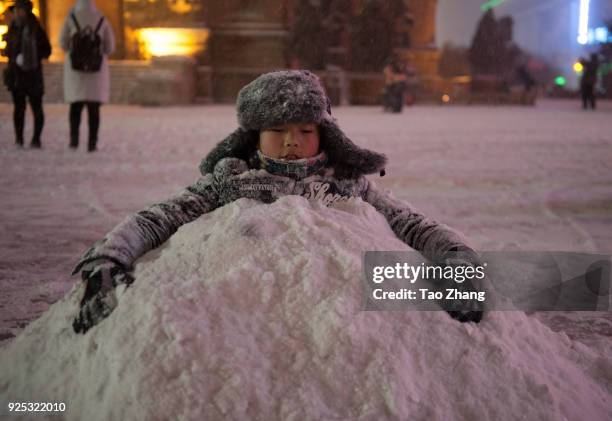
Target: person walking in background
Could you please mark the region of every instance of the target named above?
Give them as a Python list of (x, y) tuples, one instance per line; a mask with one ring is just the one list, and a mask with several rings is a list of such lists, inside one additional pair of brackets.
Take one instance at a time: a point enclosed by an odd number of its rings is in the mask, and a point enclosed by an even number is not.
[(11, 93), (14, 106), (13, 119), (15, 134), (15, 142), (18, 147), (23, 147), (23, 136), (25, 121), (26, 101), (29, 101), (34, 118), (34, 129), (31, 144), (31, 148), (41, 148), (41, 136), (44, 125), (44, 115), (42, 103), (44, 92), (44, 81), (42, 65), (42, 60), (48, 58), (51, 53), (51, 47), (46, 34), (36, 17), (32, 12), (33, 6), (30, 0), (16, 0), (13, 10), (14, 15), (5, 38), (7, 44), (4, 53), (8, 58), (8, 64), (3, 76), (4, 84)]
[(70, 140), (69, 147), (74, 149), (78, 148), (81, 117), (83, 108), (87, 107), (89, 129), (88, 146), (88, 152), (97, 151), (98, 133), (100, 122), (100, 108), (102, 103), (108, 102), (110, 94), (110, 77), (108, 63), (108, 56), (113, 52), (115, 45), (114, 35), (110, 24), (97, 8), (93, 0), (77, 0), (75, 4), (70, 10), (64, 22), (60, 37), (60, 44), (67, 54), (64, 63), (64, 93), (65, 101), (70, 103), (69, 120), (70, 128)]
[(534, 90), (536, 86), (536, 82), (534, 78), (529, 71), (526, 64), (522, 64), (516, 69), (517, 76), (520, 82), (524, 88), (523, 92), (521, 96), (521, 104), (529, 104), (533, 105), (535, 101), (536, 91)]
[(404, 100), (404, 95), (407, 84), (407, 76), (402, 62), (397, 57), (393, 57), (383, 70), (383, 72), (385, 79), (385, 88), (383, 96), (383, 103), (384, 111), (391, 111), (395, 113), (398, 113), (402, 111)]
[(517, 75), (520, 81), (524, 88), (524, 93), (529, 93), (536, 83), (533, 77), (527, 68), (526, 64), (521, 64), (517, 69)]
[(583, 66), (583, 74), (580, 83), (580, 87), (582, 99), (583, 109), (588, 109), (589, 105), (594, 111), (596, 108), (596, 98), (595, 89), (597, 81), (597, 73), (599, 65), (599, 58), (597, 54), (592, 53), (589, 61), (583, 59), (581, 62)]

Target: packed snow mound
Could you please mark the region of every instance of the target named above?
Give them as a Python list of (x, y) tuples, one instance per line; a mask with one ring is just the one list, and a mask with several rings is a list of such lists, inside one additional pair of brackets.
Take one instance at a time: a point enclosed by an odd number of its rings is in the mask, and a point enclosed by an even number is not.
[(108, 420), (113, 419), (181, 420), (252, 419), (365, 419), (463, 420), (494, 419), (556, 420), (565, 419), (610, 420), (612, 405), (612, 364), (603, 355), (519, 312), (490, 313), (479, 325), (457, 323), (444, 312), (366, 312), (362, 310), (362, 253), (367, 250), (404, 250), (408, 248), (395, 237), (382, 216), (361, 200), (331, 209), (292, 195), (267, 206), (244, 198), (182, 227), (165, 245), (141, 258), (135, 269), (136, 282), (121, 295), (119, 305), (109, 318), (83, 336), (74, 334), (71, 327), (83, 286), (77, 286), (0, 352), (0, 393), (3, 401), (66, 402), (68, 419)]

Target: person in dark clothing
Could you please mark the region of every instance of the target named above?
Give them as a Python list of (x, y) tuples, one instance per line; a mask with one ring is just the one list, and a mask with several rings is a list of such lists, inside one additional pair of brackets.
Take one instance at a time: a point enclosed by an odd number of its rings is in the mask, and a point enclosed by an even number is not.
[(405, 70), (401, 61), (397, 58), (393, 58), (383, 70), (383, 72), (385, 79), (385, 90), (383, 96), (383, 106), (385, 111), (391, 111), (395, 113), (398, 113), (402, 111), (404, 100), (404, 95), (407, 84), (407, 78)]
[(599, 59), (597, 54), (592, 53), (589, 61), (585, 60), (581, 62), (583, 66), (583, 74), (580, 85), (582, 99), (583, 109), (588, 109), (589, 105), (594, 111), (596, 108), (596, 100), (595, 89), (597, 81), (597, 73), (599, 65)]
[(519, 81), (520, 81), (524, 88), (521, 98), (521, 104), (532, 104), (535, 99), (536, 94), (533, 90), (536, 85), (536, 83), (533, 77), (529, 71), (526, 65), (522, 64), (517, 68), (516, 73)]
[(31, 142), (31, 148), (41, 148), (41, 142), (40, 138), (44, 125), (44, 114), (42, 104), (42, 100), (44, 93), (44, 83), (42, 67), (42, 60), (48, 58), (51, 53), (51, 47), (47, 35), (32, 11), (32, 2), (28, 0), (18, 0), (14, 6), (14, 18), (9, 27), (6, 37), (7, 46), (4, 53), (9, 60), (4, 79), (5, 85), (12, 94), (14, 109), (13, 119), (15, 132), (15, 139), (17, 146), (22, 147), (25, 118), (26, 102), (29, 101), (34, 117), (34, 131)]
[(520, 65), (517, 70), (517, 75), (520, 81), (524, 87), (525, 93), (530, 92), (535, 85), (535, 81), (533, 77), (530, 73), (525, 65)]

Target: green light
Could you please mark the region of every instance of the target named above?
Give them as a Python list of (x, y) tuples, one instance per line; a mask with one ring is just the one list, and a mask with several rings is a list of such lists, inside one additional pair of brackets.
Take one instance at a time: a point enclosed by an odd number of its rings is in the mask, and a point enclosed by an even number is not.
[(490, 0), (485, 3), (481, 5), (481, 11), (485, 12), (498, 6), (506, 0)]
[(612, 62), (608, 63), (601, 64), (598, 70), (598, 75), (603, 76), (608, 75), (606, 74), (612, 73)]
[(555, 84), (558, 86), (565, 86), (566, 84), (566, 79), (562, 76), (557, 76), (555, 79)]

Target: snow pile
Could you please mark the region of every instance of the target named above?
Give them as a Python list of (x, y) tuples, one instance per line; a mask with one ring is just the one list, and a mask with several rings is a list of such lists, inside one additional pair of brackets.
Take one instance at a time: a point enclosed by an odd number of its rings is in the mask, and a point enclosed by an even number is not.
[(70, 325), (83, 289), (76, 287), (0, 352), (0, 395), (11, 401), (66, 402), (68, 419), (187, 419), (424, 419), (441, 420), (508, 419), (545, 420), (576, 419), (602, 420), (610, 418), (612, 405), (612, 363), (595, 350), (558, 333), (520, 312), (492, 313), (480, 325), (460, 324), (441, 312), (362, 312), (362, 252), (366, 250), (403, 250), (408, 247), (395, 238), (381, 215), (362, 201), (327, 208), (292, 195), (267, 206), (243, 198), (181, 228), (164, 246), (143, 257), (135, 268), (136, 283), (124, 292), (115, 313), (84, 336), (74, 335)]

